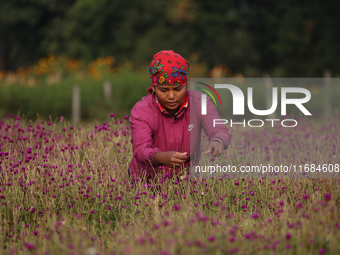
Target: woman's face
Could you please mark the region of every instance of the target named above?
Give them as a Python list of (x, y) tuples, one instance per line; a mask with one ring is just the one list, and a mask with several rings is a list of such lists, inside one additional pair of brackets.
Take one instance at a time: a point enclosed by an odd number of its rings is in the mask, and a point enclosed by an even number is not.
[(153, 86), (152, 88), (156, 95), (158, 100), (161, 104), (167, 111), (172, 113), (175, 114), (182, 103), (186, 93), (187, 89), (187, 85), (183, 86)]

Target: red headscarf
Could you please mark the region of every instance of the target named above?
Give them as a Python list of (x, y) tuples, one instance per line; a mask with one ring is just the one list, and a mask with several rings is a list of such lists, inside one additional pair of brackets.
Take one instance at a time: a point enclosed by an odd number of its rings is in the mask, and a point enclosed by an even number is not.
[[(163, 50), (154, 55), (150, 66), (149, 71), (151, 75), (150, 77), (152, 80), (151, 85), (156, 86), (170, 86), (168, 85), (177, 86), (183, 86), (187, 85), (188, 80), (187, 75), (189, 68), (189, 62), (180, 55), (176, 53), (171, 50)], [(152, 86), (147, 90), (150, 94), (152, 91)]]

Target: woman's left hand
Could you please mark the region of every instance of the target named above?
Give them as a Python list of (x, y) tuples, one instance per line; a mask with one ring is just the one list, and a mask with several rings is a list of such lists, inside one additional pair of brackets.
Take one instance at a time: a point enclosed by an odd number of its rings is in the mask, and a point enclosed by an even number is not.
[(214, 140), (212, 141), (208, 144), (207, 149), (204, 153), (204, 155), (208, 155), (210, 152), (214, 157), (216, 156), (220, 156), (223, 152), (223, 145), (218, 141)]

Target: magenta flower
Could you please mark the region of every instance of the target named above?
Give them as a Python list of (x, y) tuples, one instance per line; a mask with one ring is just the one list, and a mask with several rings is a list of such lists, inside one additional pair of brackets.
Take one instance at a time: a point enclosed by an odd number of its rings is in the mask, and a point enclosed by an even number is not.
[(331, 199), (331, 194), (330, 193), (326, 193), (325, 192), (324, 197), (326, 201), (330, 201)]
[(91, 210), (90, 213), (93, 214), (94, 212), (94, 210)]
[(325, 249), (321, 248), (320, 250), (319, 248), (319, 254), (324, 254), (325, 253)]
[(215, 236), (211, 236), (207, 239), (211, 242), (214, 242), (216, 240)]
[(35, 249), (35, 245), (32, 244), (27, 242), (24, 242), (24, 246), (29, 250), (34, 250)]
[(292, 234), (288, 232), (286, 235), (286, 240), (289, 240), (291, 238)]
[(261, 216), (257, 213), (253, 213), (251, 216), (251, 218), (256, 219), (257, 219)]
[(179, 211), (181, 208), (179, 204), (175, 204), (174, 206), (174, 210), (177, 211)]
[(110, 117), (113, 118), (114, 116), (113, 112), (112, 114), (111, 112)]

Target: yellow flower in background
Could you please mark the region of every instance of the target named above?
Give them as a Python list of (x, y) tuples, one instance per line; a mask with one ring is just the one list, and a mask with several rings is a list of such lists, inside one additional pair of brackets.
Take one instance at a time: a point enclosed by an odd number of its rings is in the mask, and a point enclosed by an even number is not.
[(161, 85), (165, 80), (165, 79), (162, 75), (161, 77), (160, 75), (158, 83), (159, 82)]
[(107, 65), (111, 65), (115, 62), (115, 58), (111, 56), (108, 57), (107, 56), (105, 60)]
[[(33, 86), (37, 83), (46, 81), (49, 84), (58, 83), (64, 76), (71, 75), (78, 77), (83, 77), (87, 76), (95, 79), (99, 81), (103, 79), (105, 75), (115, 74), (119, 73), (119, 68), (115, 67), (114, 64), (116, 60), (113, 56), (102, 57), (88, 63), (87, 67), (81, 60), (64, 56), (56, 56), (55, 54), (51, 53), (29, 65), (18, 68), (15, 73), (7, 72), (0, 70), (0, 82), (9, 84), (17, 82), (30, 86)], [(126, 61), (120, 64), (121, 72), (132, 69), (132, 63)], [(131, 63), (128, 66), (127, 63)]]
[(4, 70), (0, 71), (0, 81), (4, 78), (6, 74)]

